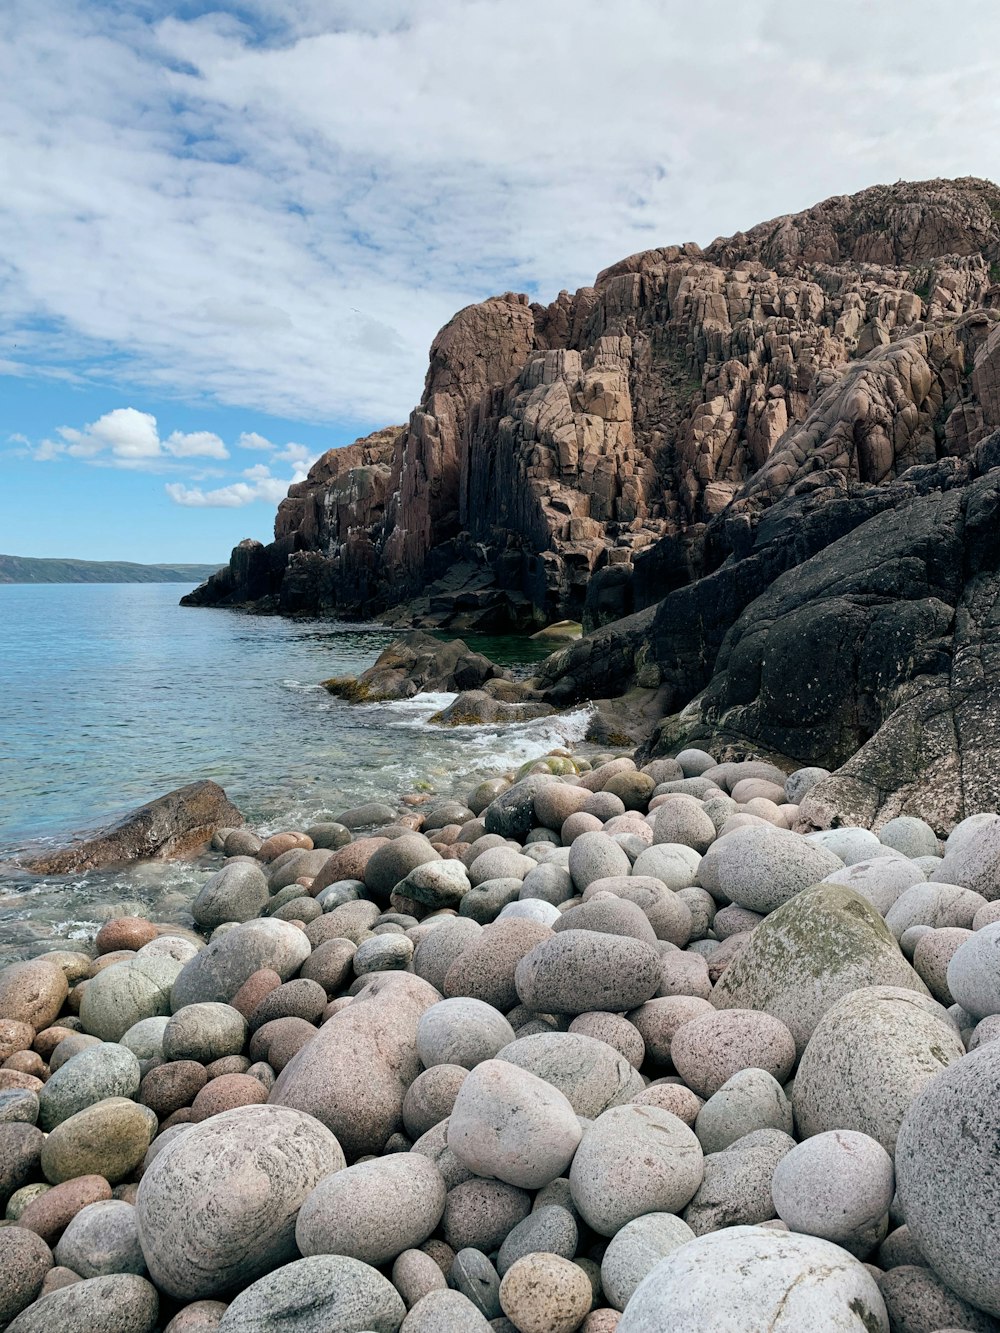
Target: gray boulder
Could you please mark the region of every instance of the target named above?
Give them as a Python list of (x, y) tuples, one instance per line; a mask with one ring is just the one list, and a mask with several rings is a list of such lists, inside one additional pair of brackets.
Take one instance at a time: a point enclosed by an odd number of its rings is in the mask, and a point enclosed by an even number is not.
[(220, 1333), (272, 1333), (276, 1327), (287, 1333), (397, 1333), (406, 1313), (404, 1302), (388, 1279), (368, 1264), (340, 1255), (316, 1255), (287, 1264), (250, 1285), (230, 1303), (218, 1326)]

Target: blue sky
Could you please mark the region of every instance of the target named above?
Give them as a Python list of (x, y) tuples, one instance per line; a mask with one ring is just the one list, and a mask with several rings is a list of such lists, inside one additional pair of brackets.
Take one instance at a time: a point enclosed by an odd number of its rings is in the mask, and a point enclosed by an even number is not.
[(5, 0), (0, 7), (0, 552), (146, 560), (220, 561), (242, 536), (269, 537), (277, 500), (323, 451), (406, 416), (420, 396), (432, 336), (461, 305), (510, 288), (544, 300), (592, 281), (599, 269), (638, 249), (722, 234), (878, 181), (970, 174), (1000, 178), (1000, 101), (984, 94), (1000, 74), (1000, 17), (992, 0), (959, 0), (942, 25), (938, 0), (833, 0), (820, 7), (782, 0), (617, 0), (339, 0)]

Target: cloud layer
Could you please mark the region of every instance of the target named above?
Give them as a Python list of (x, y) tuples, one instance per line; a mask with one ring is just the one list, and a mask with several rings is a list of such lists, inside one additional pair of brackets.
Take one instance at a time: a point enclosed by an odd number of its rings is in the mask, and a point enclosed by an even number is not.
[[(434, 0), (246, 0), (197, 17), (172, 17), (204, 8), (149, 0), (98, 6), (82, 0), (8, 0), (0, 9), (0, 113), (6, 162), (0, 233), (0, 373), (74, 376), (242, 406), (294, 419), (399, 421), (419, 396), (430, 338), (457, 308), (494, 290), (518, 288), (547, 299), (635, 249), (719, 234), (881, 180), (964, 174), (1000, 176), (1000, 101), (985, 94), (1000, 74), (1000, 16), (992, 0), (963, 0), (944, 23), (935, 0), (876, 4), (863, 0), (804, 6), (796, 0), (618, 0)], [(123, 465), (159, 456), (223, 458), (208, 436), (154, 441), (134, 420), (120, 439), (104, 418), (54, 449), (85, 451)]]

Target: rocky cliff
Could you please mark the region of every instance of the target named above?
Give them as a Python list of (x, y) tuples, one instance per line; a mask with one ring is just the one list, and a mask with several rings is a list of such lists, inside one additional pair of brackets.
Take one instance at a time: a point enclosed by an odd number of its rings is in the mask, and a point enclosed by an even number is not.
[[(650, 751), (702, 735), (737, 752), (762, 751), (837, 769), (891, 732), (893, 760), (909, 764), (911, 790), (943, 780), (940, 825), (972, 800), (985, 809), (998, 800), (984, 761), (963, 767), (963, 755), (994, 744), (979, 700), (992, 678), (996, 615), (996, 431), (1000, 430), (1000, 188), (968, 178), (876, 187), (714, 242), (646, 251), (603, 271), (593, 285), (541, 307), (511, 293), (461, 311), (435, 339), (422, 401), (406, 425), (325, 455), (280, 507), (273, 545), (241, 544), (228, 569), (186, 600), (384, 617), (415, 626), (498, 629), (580, 617), (591, 633), (548, 660), (535, 683), (556, 704), (644, 690), (643, 716), (666, 715)], [(817, 795), (816, 818), (828, 821), (848, 805), (870, 822), (904, 800), (885, 775)]]

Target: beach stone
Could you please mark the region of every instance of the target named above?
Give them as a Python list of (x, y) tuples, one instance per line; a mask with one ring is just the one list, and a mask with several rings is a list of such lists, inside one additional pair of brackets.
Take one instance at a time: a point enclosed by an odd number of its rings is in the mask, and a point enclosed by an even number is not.
[(610, 877), (628, 875), (631, 871), (631, 863), (626, 853), (604, 831), (583, 832), (574, 839), (570, 848), (569, 873), (578, 892), (585, 890), (593, 881)]
[(457, 906), (471, 886), (469, 873), (459, 860), (430, 861), (422, 864), (411, 871), (398, 887), (398, 891), (404, 896), (433, 908)]
[(88, 1048), (75, 1055), (52, 1074), (38, 1094), (39, 1110), (39, 1125), (48, 1132), (84, 1108), (107, 1098), (133, 1098), (139, 1088), (141, 1079), (139, 1059), (124, 1046), (113, 1043), (103, 1043)]
[(94, 943), (97, 954), (101, 955), (122, 950), (130, 950), (137, 951), (156, 938), (159, 932), (157, 925), (143, 917), (131, 916), (121, 916), (108, 921), (98, 930)]
[(468, 806), (477, 817), (504, 791), (509, 789), (513, 783), (507, 778), (486, 779), (477, 785), (466, 801)]
[[(140, 1062), (162, 1057), (162, 1036), (170, 1017), (165, 1014), (139, 1021), (131, 1027), (120, 1037), (120, 1044), (130, 1050)], [(76, 1034), (78, 1040), (84, 1034)]]
[(844, 867), (842, 860), (832, 852), (801, 837), (768, 825), (758, 825), (737, 830), (718, 839), (702, 858), (698, 871), (698, 883), (718, 900), (720, 895), (750, 910), (766, 914), (774, 911), (803, 890), (818, 883), (831, 873)]
[(182, 964), (194, 957), (204, 946), (202, 939), (190, 938), (185, 935), (173, 934), (162, 934), (151, 940), (138, 951), (138, 958), (169, 957)]
[(469, 879), (473, 888), (478, 887), (490, 881), (512, 879), (522, 882), (528, 873), (536, 867), (536, 863), (509, 845), (504, 845), (485, 850), (472, 863), (468, 872)]
[(446, 1241), (456, 1251), (475, 1249), (487, 1254), (497, 1250), (511, 1230), (531, 1212), (531, 1196), (524, 1190), (496, 1179), (478, 1179), (474, 1178), (460, 1183), (449, 1190), (444, 1211), (443, 1226)]
[(592, 1289), (589, 1279), (579, 1266), (557, 1255), (538, 1253), (525, 1256), (514, 1263), (500, 1282), (500, 1306), (521, 1333), (574, 1333), (592, 1305)]
[(375, 853), (389, 842), (388, 838), (380, 836), (369, 836), (357, 839), (333, 852), (313, 878), (310, 892), (319, 899), (327, 886), (349, 882), (359, 882), (364, 885), (367, 866)]
[(699, 800), (691, 796), (677, 795), (667, 801), (657, 809), (653, 824), (654, 844), (680, 844), (691, 848), (700, 854), (705, 853), (716, 838), (716, 827)]
[(0, 1060), (5, 1060), (17, 1052), (29, 1049), (34, 1041), (36, 1033), (34, 1028), (31, 1024), (17, 1020), (0, 1018)]
[(608, 1045), (619, 1052), (637, 1071), (645, 1061), (645, 1044), (635, 1025), (622, 1015), (599, 1011), (592, 1011), (577, 1016), (569, 1025), (568, 1032), (591, 1037)]
[(900, 1203), (913, 1239), (931, 1268), (961, 1299), (995, 1316), (1000, 1316), (1000, 1270), (995, 1262), (996, 1220), (1000, 1206), (1000, 1161), (995, 1150), (1000, 1130), (1000, 1042), (982, 1045), (926, 1083), (908, 1107), (897, 1140), (895, 1164)]
[(35, 959), (10, 964), (0, 972), (0, 1019), (25, 1024), (36, 1031), (48, 1027), (57, 1018), (68, 995), (68, 986), (65, 975), (61, 968), (42, 959)]
[(353, 966), (356, 976), (360, 977), (374, 973), (395, 970), (405, 969), (410, 962), (414, 951), (413, 943), (403, 935), (390, 935), (379, 936), (363, 941), (358, 947), (353, 960)]
[(443, 1215), (447, 1191), (439, 1170), (427, 1157), (409, 1152), (394, 1154), (339, 1170), (319, 1182), (303, 1201), (295, 1228), (296, 1243), (303, 1255), (343, 1254), (377, 1266), (394, 1260), (402, 1251), (418, 1246), (434, 1232)]
[[(470, 939), (448, 967), (444, 979), (444, 994), (449, 997), (468, 996), (482, 1000), (505, 1014), (519, 1002), (515, 981), (516, 969), (521, 960), (540, 943), (555, 938), (550, 928), (529, 920), (508, 919), (482, 928), (476, 936)], [(421, 950), (432, 942), (437, 931), (453, 927), (438, 927), (421, 945)]]
[(629, 1102), (643, 1087), (642, 1079), (624, 1056), (604, 1042), (581, 1033), (563, 1033), (543, 1032), (520, 1037), (499, 1051), (497, 1058), (515, 1065), (554, 1087), (568, 1100), (577, 1116), (593, 1119), (611, 1107)]
[(344, 1155), (334, 1135), (311, 1117), (289, 1107), (249, 1105), (225, 1112), (187, 1129), (156, 1157), (141, 1179), (136, 1206), (140, 1240), (152, 1280), (163, 1290), (180, 1299), (207, 1297), (252, 1280), (295, 1254), (295, 1222), (303, 1200), (322, 1178), (344, 1168)]
[(695, 1194), (703, 1178), (703, 1155), (699, 1142), (689, 1127), (670, 1113), (649, 1106), (623, 1105), (604, 1112), (587, 1129), (573, 1159), (570, 1175), (573, 1201), (586, 1222), (601, 1235), (612, 1236), (633, 1218), (648, 1212), (679, 1212)]
[(946, 846), (944, 858), (930, 876), (931, 881), (961, 886), (979, 893), (990, 902), (1000, 898), (1000, 817), (985, 814), (980, 825), (970, 830), (968, 836), (952, 842), (962, 825), (954, 829)]
[(895, 1190), (892, 1159), (880, 1143), (864, 1134), (845, 1129), (837, 1129), (808, 1138), (785, 1154), (775, 1169), (772, 1187), (774, 1205), (778, 1215), (792, 1231), (814, 1235), (839, 1243), (849, 1242), (860, 1233), (875, 1225), (888, 1213)]
[(816, 766), (810, 766), (796, 770), (785, 779), (784, 790), (787, 801), (796, 804), (800, 804), (803, 798), (817, 783), (830, 776), (830, 770)]
[(154, 956), (109, 966), (86, 983), (80, 1008), (80, 1018), (86, 1032), (108, 1042), (118, 1042), (127, 1030), (143, 1019), (169, 1014), (171, 989), (182, 966), (171, 958)]
[(694, 1128), (699, 1111), (704, 1103), (696, 1094), (679, 1082), (658, 1081), (652, 1084), (643, 1091), (630, 1098), (630, 1102), (637, 1105), (647, 1105), (656, 1107), (674, 1114), (690, 1127)]
[(653, 947), (639, 940), (589, 931), (569, 930), (537, 945), (516, 964), (515, 981), (517, 995), (522, 1003), (539, 1012), (577, 1014), (594, 1010), (621, 1012), (635, 1008), (654, 995), (660, 980), (660, 957)]
[(403, 1301), (388, 1279), (368, 1264), (342, 1255), (315, 1255), (289, 1263), (258, 1279), (233, 1299), (219, 1323), (219, 1333), (266, 1333), (277, 1326), (285, 1333), (397, 1333), (406, 1313)]
[(959, 1330), (977, 1330), (981, 1333), (996, 1333), (998, 1322), (961, 1299), (924, 1265), (897, 1265), (878, 1279), (880, 1291), (885, 1303), (893, 1333), (933, 1333), (937, 1330), (955, 1333)]
[(265, 997), (282, 985), (282, 981), (278, 973), (269, 968), (261, 968), (251, 974), (232, 997), (231, 1006), (235, 1009), (247, 1020)]
[(155, 1118), (148, 1110), (125, 1098), (111, 1097), (95, 1103), (61, 1121), (48, 1136), (41, 1151), (41, 1166), (46, 1179), (54, 1185), (85, 1175), (100, 1175), (113, 1184), (126, 1178), (143, 1159), (155, 1127)]
[(198, 1301), (184, 1306), (164, 1328), (164, 1333), (215, 1333), (227, 1306), (225, 1302), (215, 1301)]
[(810, 844), (822, 847), (839, 857), (845, 866), (884, 855), (886, 850), (874, 833), (864, 828), (852, 826), (824, 829), (808, 835), (805, 840)]
[(519, 893), (520, 900), (538, 899), (550, 905), (557, 906), (572, 897), (574, 892), (571, 876), (566, 868), (548, 861), (538, 865), (524, 877)]
[[(52, 1051), (49, 1060), (49, 1067), (50, 1073), (54, 1072), (75, 1055), (84, 1050), (101, 1044), (101, 1039), (81, 1032), (73, 1031), (60, 1040)], [(51, 1032), (56, 1029), (51, 1028), (44, 1031)], [(125, 1044), (124, 1035), (121, 1044)], [(151, 1022), (158, 1020), (145, 1020)]]
[(681, 769), (685, 778), (698, 777), (718, 765), (715, 758), (703, 750), (695, 748), (689, 748), (679, 751), (674, 759)]
[(522, 842), (531, 829), (534, 815), (534, 800), (542, 788), (556, 783), (558, 779), (548, 774), (535, 774), (518, 781), (498, 795), (481, 813), (488, 834), (494, 834)]
[(539, 825), (558, 833), (567, 819), (572, 815), (586, 809), (592, 794), (587, 789), (563, 783), (552, 783), (541, 788), (536, 794), (533, 801), (533, 811), (535, 819)]
[(72, 1283), (43, 1296), (23, 1311), (8, 1327), (8, 1333), (103, 1333), (150, 1333), (156, 1327), (159, 1301), (155, 1288), (143, 1277), (132, 1274), (111, 1274)]
[(519, 900), (522, 882), (519, 878), (509, 878), (490, 879), (471, 889), (463, 898), (459, 908), (460, 914), (485, 925), (495, 921), (504, 907)]
[(710, 998), (717, 1009), (759, 1009), (781, 1020), (791, 1032), (800, 1054), (823, 1014), (848, 992), (871, 986), (894, 986), (927, 995), (926, 987), (900, 953), (898, 945), (874, 907), (844, 885), (821, 884), (799, 893), (754, 930), (745, 946), (720, 977)]
[(877, 1284), (864, 1266), (844, 1250), (818, 1238), (753, 1226), (738, 1226), (704, 1235), (666, 1256), (639, 1285), (617, 1327), (619, 1333), (703, 1333), (712, 1326), (747, 1333), (799, 1333), (803, 1330), (834, 1329), (848, 1333), (889, 1333), (889, 1322)]
[(464, 1295), (487, 1320), (494, 1320), (502, 1315), (499, 1299), (500, 1276), (490, 1259), (481, 1251), (471, 1248), (466, 1248), (459, 1251), (455, 1256), (448, 1273), (448, 1283)]
[(526, 1189), (537, 1189), (565, 1172), (581, 1139), (581, 1129), (572, 1105), (559, 1090), (533, 1074), (503, 1060), (490, 1059), (479, 1064), (462, 1084), (448, 1122), (447, 1145), (459, 1160), (478, 1175), (496, 1179)]
[(695, 1232), (682, 1220), (670, 1212), (652, 1212), (633, 1219), (617, 1232), (607, 1247), (601, 1262), (601, 1281), (605, 1297), (619, 1310), (624, 1310), (639, 1284), (666, 1255), (694, 1238)]
[(395, 888), (419, 865), (436, 861), (441, 858), (422, 834), (407, 833), (376, 849), (368, 861), (364, 871), (363, 879), (369, 892), (380, 901), (386, 901)]
[(176, 1009), (164, 1031), (162, 1046), (164, 1059), (168, 1061), (193, 1060), (205, 1064), (224, 1056), (242, 1053), (247, 1037), (247, 1023), (240, 1012), (228, 1004), (215, 1002), (191, 1003)]
[(378, 905), (366, 899), (352, 899), (325, 911), (322, 917), (308, 924), (306, 928), (306, 937), (313, 949), (330, 938), (346, 938), (357, 946), (369, 937), (372, 929), (379, 919), (380, 909)]
[(593, 882), (583, 894), (584, 905), (588, 905), (599, 895), (602, 901), (610, 894), (639, 908), (646, 917), (655, 937), (681, 947), (687, 943), (692, 930), (692, 918), (690, 909), (682, 899), (659, 879), (652, 876), (634, 874), (630, 877), (614, 877)]
[(411, 1083), (404, 1096), (402, 1112), (404, 1126), (411, 1139), (416, 1140), (434, 1126), (450, 1116), (458, 1092), (468, 1073), (467, 1069), (456, 1064), (440, 1063), (428, 1068)]
[(643, 1038), (648, 1057), (656, 1064), (667, 1065), (671, 1063), (671, 1046), (673, 1038), (681, 1027), (697, 1018), (710, 1015), (714, 1012), (713, 1007), (706, 999), (694, 996), (675, 995), (655, 997), (629, 1013), (628, 1017)]
[(659, 881), (672, 891), (695, 886), (701, 858), (692, 848), (676, 843), (659, 843), (642, 850), (632, 866), (632, 877), (642, 877)]
[(767, 1014), (748, 1010), (731, 1009), (698, 1017), (681, 1026), (673, 1036), (670, 1049), (673, 1064), (688, 1086), (700, 1096), (708, 1098), (720, 1089), (733, 1074), (752, 1067), (767, 1071), (781, 1083), (787, 1078), (795, 1063), (795, 1044), (791, 1034), (783, 1023)]
[(953, 956), (966, 941), (973, 938), (973, 931), (953, 927), (930, 930), (917, 941), (912, 958), (913, 966), (936, 1000), (946, 1007), (956, 1002), (947, 982), (947, 971)]
[(735, 1226), (761, 1224), (775, 1217), (772, 1189), (773, 1176), (777, 1166), (795, 1145), (794, 1138), (780, 1130), (764, 1129), (753, 1131), (721, 1151), (705, 1156), (703, 1183), (683, 1212), (683, 1219), (697, 1235)]
[(404, 1092), (421, 1071), (416, 1049), (416, 1032), (420, 1015), (441, 998), (438, 992), (419, 977), (403, 972), (386, 972), (370, 978), (351, 1004), (333, 1015), (282, 1070), (269, 1096), (272, 1104), (295, 1107), (314, 1116), (334, 1132), (349, 1158), (381, 1151), (390, 1135), (401, 1127)]
[(337, 849), (349, 843), (352, 837), (351, 832), (342, 824), (335, 821), (323, 821), (311, 826), (305, 831), (305, 835), (312, 843), (315, 848), (322, 848)]
[(19, 1227), (0, 1228), (0, 1327), (5, 1327), (38, 1296), (46, 1275), (53, 1266), (53, 1256), (47, 1244), (34, 1233)]
[(436, 1165), (442, 1176), (449, 1191), (459, 1185), (472, 1179), (473, 1174), (454, 1154), (447, 1146), (448, 1116), (426, 1131), (413, 1143), (410, 1151), (426, 1156)]
[(396, 810), (384, 802), (369, 802), (342, 812), (334, 822), (352, 831), (390, 824), (396, 819)]
[(694, 1128), (705, 1154), (718, 1154), (754, 1131), (765, 1129), (779, 1130), (788, 1135), (794, 1132), (792, 1107), (781, 1085), (772, 1074), (761, 1068), (745, 1068), (736, 1072), (715, 1091), (698, 1111)]
[(170, 1004), (174, 1013), (185, 1006), (201, 1003), (229, 1003), (246, 981), (256, 972), (264, 968), (274, 970), (284, 982), (295, 974), (310, 953), (310, 942), (300, 929), (286, 922), (271, 918), (264, 918), (237, 925), (214, 937), (208, 945), (183, 967), (174, 982), (170, 995)]
[(316, 1035), (316, 1028), (305, 1020), (290, 1017), (271, 1021), (259, 1028), (251, 1039), (249, 1050), (250, 1059), (255, 1063), (265, 1061), (275, 1073), (280, 1073), (292, 1060)]
[(334, 994), (342, 988), (353, 972), (353, 959), (356, 947), (350, 940), (333, 938), (318, 945), (306, 960), (300, 971), (300, 977), (308, 980), (315, 981), (322, 986), (328, 996)]
[(964, 1056), (964, 1045), (942, 1009), (931, 999), (897, 987), (868, 987), (846, 994), (819, 1022), (800, 1061), (794, 1085), (793, 1108), (800, 1136), (812, 1136), (831, 1130), (852, 1130), (871, 1136), (892, 1155), (896, 1146), (896, 1137), (909, 1105), (925, 1085)]
[(973, 919), (973, 929), (977, 931), (997, 922), (1000, 922), (1000, 901), (996, 900), (987, 903), (977, 911)]
[(86, 1206), (96, 1201), (110, 1199), (112, 1195), (111, 1187), (107, 1180), (98, 1175), (85, 1175), (49, 1188), (32, 1200), (21, 1215), (19, 1225), (38, 1234), (48, 1245), (53, 1246), (72, 1219)]
[(883, 845), (898, 851), (901, 855), (910, 859), (921, 856), (938, 856), (938, 841), (934, 830), (924, 820), (910, 816), (899, 816), (890, 820), (877, 831), (879, 840)]
[(37, 1123), (40, 1109), (39, 1094), (27, 1089), (8, 1089), (0, 1092), (0, 1123), (10, 1123), (15, 1122), (33, 1125)]
[(189, 1106), (209, 1079), (203, 1064), (193, 1060), (182, 1060), (164, 1063), (151, 1070), (143, 1079), (136, 1096), (137, 1101), (151, 1108), (162, 1121), (182, 1107)]
[(456, 1065), (471, 1069), (482, 1061), (492, 1059), (501, 1048), (514, 1040), (514, 1030), (501, 1012), (483, 1001), (468, 997), (454, 997), (433, 1005), (422, 1014), (417, 1026), (417, 1051), (425, 1068), (440, 1064)]
[(922, 869), (913, 862), (902, 857), (881, 857), (861, 861), (833, 872), (825, 877), (824, 882), (845, 884), (873, 905), (884, 918), (903, 893), (914, 886), (925, 883), (926, 877)]
[[(320, 1020), (327, 1003), (327, 993), (319, 982), (302, 976), (270, 990), (251, 1011), (248, 1021), (250, 1032), (254, 1031), (268, 1022), (285, 1017), (297, 1017), (314, 1024)], [(353, 949), (350, 956), (354, 956)]]
[(301, 887), (303, 881), (314, 881), (334, 854), (331, 849), (315, 849), (311, 850), (297, 849), (276, 859), (271, 866), (267, 878), (269, 893), (276, 896), (283, 890), (298, 883)]
[(145, 1274), (146, 1267), (138, 1236), (135, 1208), (131, 1204), (112, 1199), (88, 1204), (71, 1220), (56, 1248), (55, 1261), (86, 1279), (120, 1273)]
[(191, 905), (191, 913), (196, 923), (208, 932), (226, 921), (244, 922), (258, 916), (268, 901), (269, 892), (267, 876), (260, 867), (247, 863), (237, 862), (225, 866), (206, 881)]
[(459, 1291), (441, 1290), (428, 1293), (413, 1307), (401, 1326), (401, 1333), (490, 1333), (491, 1326), (473, 1303)]
[(391, 1270), (391, 1281), (401, 1296), (407, 1309), (412, 1309), (421, 1299), (432, 1291), (447, 1290), (447, 1278), (433, 1258), (417, 1247), (403, 1251), (396, 1259)]
[(503, 920), (511, 918), (528, 919), (550, 927), (561, 917), (558, 909), (549, 903), (537, 898), (526, 898), (506, 904), (499, 913), (496, 920)]
[(891, 1231), (878, 1250), (878, 1266), (887, 1271), (894, 1267), (905, 1265), (913, 1265), (926, 1267), (926, 1262), (917, 1245), (908, 1226), (904, 1224)]
[(598, 795), (615, 795), (621, 800), (626, 810), (633, 811), (645, 811), (656, 784), (649, 775), (639, 772), (623, 772), (612, 776)]
[(937, 883), (915, 884), (902, 893), (886, 914), (886, 924), (898, 940), (909, 927), (920, 924), (933, 927), (954, 927), (971, 928), (977, 910), (985, 905), (986, 900), (980, 895), (956, 885)]
[(231, 1073), (214, 1078), (197, 1094), (191, 1106), (191, 1120), (197, 1123), (226, 1111), (245, 1106), (265, 1103), (268, 1098), (268, 1090), (255, 1077), (242, 1073)]
[(640, 907), (624, 898), (604, 895), (563, 911), (553, 926), (554, 933), (558, 934), (567, 930), (586, 930), (642, 940), (655, 947), (657, 938), (648, 919)]
[(528, 1254), (537, 1253), (555, 1254), (571, 1260), (576, 1253), (578, 1241), (578, 1229), (572, 1212), (559, 1205), (549, 1205), (541, 1208), (535, 1208), (525, 1219), (512, 1229), (500, 1248), (497, 1259), (497, 1270), (501, 1278), (515, 1262)]
[(980, 928), (957, 949), (947, 966), (947, 985), (955, 1001), (977, 1020), (1000, 1012), (1000, 921)]

